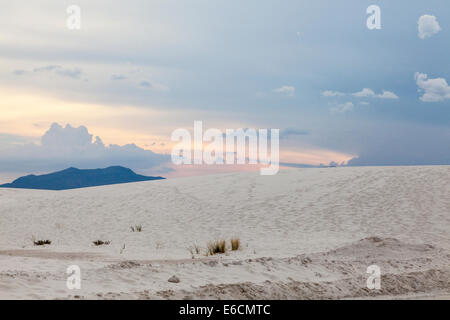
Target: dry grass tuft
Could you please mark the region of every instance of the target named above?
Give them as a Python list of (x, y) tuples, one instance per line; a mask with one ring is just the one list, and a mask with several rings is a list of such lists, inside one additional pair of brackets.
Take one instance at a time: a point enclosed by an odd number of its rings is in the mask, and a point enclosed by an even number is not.
[(207, 245), (207, 254), (210, 255), (221, 254), (226, 253), (227, 250), (226, 245), (226, 240), (214, 240), (216, 241), (209, 242)]
[(130, 228), (132, 232), (142, 232), (142, 225), (134, 225), (136, 226), (131, 226)]
[(96, 240), (97, 241), (93, 241), (93, 243), (95, 246), (108, 245), (112, 242), (108, 241)]
[(189, 250), (189, 251), (193, 259), (195, 254), (199, 255), (201, 252), (201, 248), (196, 244), (195, 244), (187, 249)]
[(33, 241), (34, 245), (38, 246), (49, 245), (53, 242), (50, 240), (36, 240), (38, 241)]
[(239, 250), (240, 246), (240, 239), (238, 238), (231, 238), (230, 240), (231, 246), (231, 250), (234, 251)]

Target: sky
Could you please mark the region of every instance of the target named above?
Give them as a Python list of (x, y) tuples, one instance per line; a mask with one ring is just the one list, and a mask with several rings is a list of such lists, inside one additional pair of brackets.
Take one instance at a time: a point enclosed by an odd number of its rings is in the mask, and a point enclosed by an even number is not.
[[(171, 133), (178, 128), (191, 129), (195, 120), (202, 120), (205, 128), (279, 128), (281, 133), (279, 160), (287, 165), (343, 163), (347, 165), (425, 165), (450, 164), (450, 68), (448, 61), (450, 50), (450, 14), (447, 1), (329, 0), (306, 1), (230, 0), (194, 0), (187, 2), (169, 0), (89, 1), (47, 1), (0, 1), (0, 182), (27, 173), (47, 172), (72, 166), (87, 168), (116, 164), (125, 165), (142, 173), (176, 176), (185, 174), (170, 163)], [(369, 29), (366, 22), (370, 15), (366, 11), (370, 5), (379, 5), (381, 29)], [(71, 14), (66, 11), (71, 4), (81, 8), (80, 29), (69, 29), (66, 23)]]

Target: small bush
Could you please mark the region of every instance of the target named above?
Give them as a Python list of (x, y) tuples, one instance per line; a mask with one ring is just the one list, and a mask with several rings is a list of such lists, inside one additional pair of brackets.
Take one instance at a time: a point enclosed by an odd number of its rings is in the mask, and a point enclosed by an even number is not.
[(207, 245), (207, 254), (210, 255), (221, 254), (226, 253), (227, 250), (226, 245), (226, 240), (214, 240), (216, 241), (209, 242)]
[(231, 246), (231, 250), (234, 251), (239, 250), (240, 246), (240, 239), (238, 238), (233, 238), (230, 240)]
[(201, 249), (198, 245), (194, 244), (194, 245), (188, 248), (188, 249), (192, 256), (194, 256), (194, 254), (195, 254), (199, 255), (201, 251)]
[(110, 241), (109, 241), (95, 240), (97, 241), (93, 241), (93, 243), (95, 246), (108, 245), (110, 244)]
[(130, 228), (132, 232), (142, 232), (142, 225), (134, 225), (136, 226), (131, 226)]
[(53, 242), (50, 240), (35, 240), (37, 241), (33, 241), (34, 245), (38, 246), (49, 245)]

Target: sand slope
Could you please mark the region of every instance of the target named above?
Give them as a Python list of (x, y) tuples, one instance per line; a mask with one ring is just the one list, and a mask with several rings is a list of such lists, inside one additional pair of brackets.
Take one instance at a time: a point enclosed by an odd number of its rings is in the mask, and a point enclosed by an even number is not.
[[(54, 192), (44, 191), (0, 189), (0, 298), (153, 298), (241, 298), (276, 299), (408, 297), (432, 298), (450, 296), (450, 166), (430, 167), (386, 167), (299, 169), (282, 171), (277, 176), (261, 176), (256, 173), (241, 173), (185, 178)], [(204, 248), (209, 240), (238, 236), (243, 244), (241, 250), (220, 256), (204, 257)], [(366, 288), (366, 267), (372, 264), (380, 265), (382, 273), (381, 290), (373, 291)], [(82, 269), (82, 290), (66, 289), (66, 268), (74, 263)], [(53, 244), (44, 248), (33, 246), (32, 239), (51, 239)], [(98, 239), (112, 241), (109, 246), (95, 247), (91, 242)], [(195, 244), (203, 248), (201, 253), (192, 255), (187, 249)], [(130, 232), (130, 225), (143, 225), (143, 232)], [(175, 274), (182, 282), (172, 284), (166, 280)]]

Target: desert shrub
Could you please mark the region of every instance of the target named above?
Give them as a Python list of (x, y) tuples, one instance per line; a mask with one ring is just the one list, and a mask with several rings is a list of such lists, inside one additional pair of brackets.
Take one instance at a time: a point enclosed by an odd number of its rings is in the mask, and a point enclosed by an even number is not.
[(231, 238), (230, 241), (231, 246), (231, 250), (234, 251), (239, 250), (240, 246), (240, 239), (238, 238)]
[(214, 240), (216, 241), (209, 242), (207, 245), (207, 254), (210, 255), (221, 254), (226, 253), (227, 250), (226, 245), (226, 240)]
[(93, 243), (95, 246), (108, 245), (110, 244), (110, 241), (109, 241), (95, 240), (97, 241), (93, 241)]
[(37, 241), (33, 241), (34, 245), (38, 246), (49, 245), (53, 242), (50, 240), (35, 240)]
[(142, 232), (142, 225), (134, 225), (136, 226), (131, 226), (130, 228), (132, 232)]

